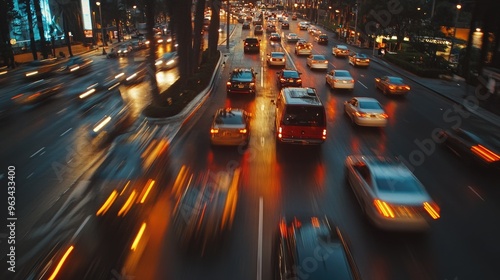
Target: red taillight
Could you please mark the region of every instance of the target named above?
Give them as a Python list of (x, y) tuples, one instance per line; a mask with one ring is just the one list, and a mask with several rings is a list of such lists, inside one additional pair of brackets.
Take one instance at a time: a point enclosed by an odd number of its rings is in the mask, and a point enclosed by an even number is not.
[(246, 134), (247, 133), (247, 129), (241, 129), (238, 131), (242, 134)]
[(393, 210), (391, 206), (387, 203), (383, 201), (377, 199), (373, 201), (373, 202), (379, 214), (387, 218), (395, 218), (395, 215)]
[(410, 90), (410, 87), (409, 86), (405, 86), (404, 87), (406, 90)]
[(368, 117), (369, 115), (363, 112), (355, 112), (355, 115), (359, 117)]
[(212, 128), (210, 131), (211, 134), (216, 134), (220, 131), (218, 129)]
[(322, 135), (322, 139), (325, 140), (326, 140), (326, 138), (327, 130), (325, 129), (323, 129)]
[(231, 86), (231, 82), (229, 80), (226, 84), (227, 86)]
[(388, 115), (384, 113), (385, 114), (380, 114), (381, 117), (385, 119), (389, 118), (388, 117)]
[(282, 127), (279, 127), (278, 130), (278, 138), (280, 138), (281, 140), (282, 136)]

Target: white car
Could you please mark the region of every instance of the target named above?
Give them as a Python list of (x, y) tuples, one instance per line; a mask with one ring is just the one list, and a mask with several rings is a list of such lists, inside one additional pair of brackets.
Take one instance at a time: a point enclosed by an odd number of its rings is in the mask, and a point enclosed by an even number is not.
[(336, 57), (345, 57), (349, 56), (350, 51), (349, 50), (346, 45), (336, 45), (336, 46), (332, 48), (332, 54)]
[(307, 42), (303, 40), (299, 40), (296, 44), (295, 50), (295, 54), (298, 55), (311, 55), (313, 46), (312, 44)]
[(352, 122), (360, 126), (381, 127), (385, 127), (387, 124), (388, 116), (380, 104), (377, 100), (373, 98), (363, 97), (355, 97), (350, 100), (344, 102), (344, 110), (346, 114), (350, 117)]
[(310, 24), (309, 22), (300, 22), (298, 23), (299, 29), (300, 30), (307, 30)]
[(286, 62), (285, 53), (281, 52), (271, 52), (271, 53), (267, 55), (267, 64), (270, 66), (285, 66), (286, 64)]
[(296, 33), (290, 33), (286, 35), (286, 41), (292, 43), (296, 43), (300, 39)]
[(429, 228), (429, 222), (434, 221), (440, 218), (440, 208), (431, 198), (420, 181), (414, 175), (402, 162), (397, 159), (386, 157), (381, 157), (357, 155), (351, 155), (346, 158), (345, 162), (346, 178), (354, 193), (363, 211), (368, 218), (375, 226), (388, 230), (421, 231)]
[(307, 57), (307, 63), (306, 61), (307, 66), (311, 69), (324, 69), (324, 70), (328, 69), (328, 61), (324, 55), (312, 55), (312, 54)]
[(210, 131), (210, 140), (212, 145), (248, 145), (249, 141), (249, 128), (250, 114), (243, 109), (227, 108), (221, 108), (215, 113)]
[(346, 89), (353, 90), (355, 82), (352, 76), (348, 70), (331, 70), (325, 75), (326, 83), (333, 89)]
[(169, 52), (165, 53), (159, 58), (155, 61), (155, 64), (157, 68), (157, 70), (166, 70), (171, 69), (177, 66), (178, 62), (178, 56), (177, 52), (173, 51), (175, 52)]

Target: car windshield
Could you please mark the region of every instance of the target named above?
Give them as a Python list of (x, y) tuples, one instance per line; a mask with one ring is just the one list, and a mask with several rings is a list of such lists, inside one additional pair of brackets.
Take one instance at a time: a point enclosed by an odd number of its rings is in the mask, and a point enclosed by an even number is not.
[(386, 176), (374, 177), (379, 191), (397, 193), (403, 192), (406, 193), (416, 193), (421, 192), (421, 188), (419, 184), (412, 177), (408, 176), (393, 176), (390, 175)]
[(363, 54), (357, 54), (357, 57), (360, 58), (367, 58), (367, 56)]
[(294, 71), (285, 71), (287, 72), (283, 72), (283, 77), (288, 78), (299, 78), (299, 76), (298, 72)]
[(253, 77), (251, 72), (249, 71), (234, 71), (232, 77), (232, 79), (238, 79), (251, 80)]
[(244, 121), (241, 113), (237, 112), (227, 111), (223, 110), (225, 111), (220, 111), (215, 120), (215, 123), (219, 125), (240, 125), (244, 123)]
[(403, 84), (403, 82), (402, 78), (394, 77), (389, 77), (389, 81), (393, 84)]
[(335, 73), (335, 77), (351, 77), (349, 73), (347, 72), (339, 71), (341, 72), (337, 71)]
[(359, 107), (362, 109), (382, 109), (379, 103), (378, 102), (370, 101), (360, 101), (359, 103)]
[(283, 125), (308, 126), (313, 126), (320, 127), (325, 126), (325, 113), (323, 108), (318, 106), (291, 105), (286, 108), (285, 117), (283, 121)]

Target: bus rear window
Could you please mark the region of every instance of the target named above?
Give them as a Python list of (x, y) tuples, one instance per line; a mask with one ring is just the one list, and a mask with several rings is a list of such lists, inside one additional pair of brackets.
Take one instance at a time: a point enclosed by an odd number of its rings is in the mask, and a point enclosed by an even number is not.
[(285, 125), (302, 126), (306, 126), (325, 127), (325, 113), (323, 107), (313, 106), (288, 105), (286, 109), (282, 123)]

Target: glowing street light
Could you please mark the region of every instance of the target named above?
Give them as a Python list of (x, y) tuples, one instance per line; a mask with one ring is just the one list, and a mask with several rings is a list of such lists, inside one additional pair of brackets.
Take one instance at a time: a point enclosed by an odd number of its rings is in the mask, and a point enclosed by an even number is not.
[(102, 38), (102, 42), (103, 50), (102, 54), (105, 55), (107, 54), (104, 47), (106, 43), (105, 42), (105, 37), (103, 24), (102, 15), (101, 4), (100, 2), (96, 2), (96, 4), (99, 8), (100, 18), (101, 28)]
[(456, 14), (454, 26), (453, 38), (452, 39), (450, 51), (448, 59), (448, 61), (451, 61), (451, 56), (455, 42), (456, 37), (456, 33), (458, 21), (459, 13), (462, 7), (460, 4), (457, 4), (456, 7)]

